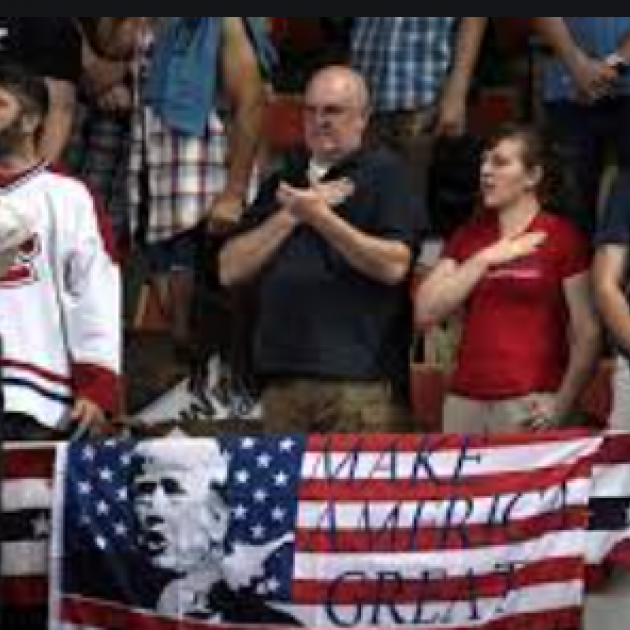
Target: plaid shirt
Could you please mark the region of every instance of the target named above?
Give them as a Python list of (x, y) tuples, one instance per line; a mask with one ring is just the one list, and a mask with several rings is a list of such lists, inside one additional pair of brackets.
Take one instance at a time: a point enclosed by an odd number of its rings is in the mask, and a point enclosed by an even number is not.
[[(170, 128), (148, 108), (142, 108), (133, 125), (130, 156), (130, 216), (132, 231), (137, 227), (141, 208), (146, 204), (148, 215), (146, 238), (148, 242), (167, 240), (198, 225), (205, 216), (217, 195), (224, 189), (226, 180), (226, 138), (223, 125), (214, 112), (210, 115), (205, 136), (201, 138), (180, 134)], [(144, 177), (147, 186), (141, 185)]]
[(127, 189), (128, 179), (129, 119), (125, 114), (117, 115), (102, 111), (92, 104), (80, 102), (76, 110), (72, 136), (64, 154), (64, 160), (70, 170), (89, 183), (99, 194), (112, 220), (116, 236), (121, 239), (126, 236), (128, 228), (128, 193)]
[(141, 210), (145, 205), (148, 212), (146, 238), (148, 242), (167, 240), (199, 224), (206, 214), (216, 196), (224, 189), (227, 175), (226, 159), (227, 149), (226, 131), (223, 123), (216, 111), (209, 112), (207, 128), (203, 138), (180, 133), (172, 129), (147, 106), (141, 100), (142, 87), (149, 61), (153, 44), (151, 34), (147, 33), (140, 43), (134, 73), (136, 84), (136, 101), (132, 117), (129, 173), (130, 177), (130, 220), (132, 232), (137, 227)]
[(355, 17), (351, 39), (352, 53), (352, 65), (366, 77), (371, 94), (373, 107), (376, 112), (407, 111), (433, 105), (439, 96), (445, 78), (450, 68), (453, 54), (453, 36), (457, 17)]

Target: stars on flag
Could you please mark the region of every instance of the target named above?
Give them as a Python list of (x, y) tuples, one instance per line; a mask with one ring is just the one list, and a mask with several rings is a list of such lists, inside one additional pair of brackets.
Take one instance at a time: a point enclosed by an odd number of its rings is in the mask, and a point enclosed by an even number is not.
[(75, 445), (70, 449), (69, 456), (76, 464), (69, 469), (73, 472), (67, 483), (75, 484), (77, 522), (80, 524), (82, 540), (86, 541), (102, 551), (112, 550), (122, 543), (129, 545), (135, 544), (132, 512), (129, 504), (130, 500), (128, 486), (129, 477), (132, 460), (132, 444), (125, 441), (109, 440), (101, 444), (88, 443)]
[[(271, 543), (293, 533), (297, 514), (297, 491), (299, 480), (302, 450), (299, 439), (284, 436), (275, 439), (247, 437), (233, 440), (230, 446), (231, 471), (230, 500), (233, 516), (229, 537), (232, 543), (256, 546)], [(260, 586), (266, 593), (280, 599), (289, 597), (293, 557), (292, 545), (287, 544), (271, 555), (265, 566), (265, 577)]]

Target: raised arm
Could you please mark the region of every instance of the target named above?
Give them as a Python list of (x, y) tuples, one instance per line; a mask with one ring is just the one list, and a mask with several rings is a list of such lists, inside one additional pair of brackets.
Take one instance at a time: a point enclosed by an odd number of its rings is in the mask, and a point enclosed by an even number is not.
[(461, 263), (449, 258), (442, 259), (419, 286), (414, 299), (415, 323), (420, 329), (444, 320), (461, 308), (478, 284), (493, 267), (499, 266), (528, 255), (534, 251), (545, 239), (545, 233), (531, 232), (515, 238), (504, 238), (485, 248)]

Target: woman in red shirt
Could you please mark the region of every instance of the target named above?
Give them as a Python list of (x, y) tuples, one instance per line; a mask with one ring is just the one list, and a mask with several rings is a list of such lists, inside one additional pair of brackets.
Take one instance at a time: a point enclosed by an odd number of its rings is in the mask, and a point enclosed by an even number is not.
[(511, 125), (503, 128), (489, 140), (481, 165), (481, 198), (483, 210), (459, 229), (449, 241), (441, 258), (417, 291), (415, 297), (416, 325), (425, 327), (461, 311), (462, 334), (456, 365), (444, 411), (444, 430), (456, 433), (504, 432), (553, 428), (569, 422), (576, 401), (594, 369), (599, 349), (599, 327), (592, 304), (589, 279), (590, 256), (588, 242), (568, 221), (546, 210), (541, 201), (546, 182), (543, 144), (534, 130), (522, 125)]

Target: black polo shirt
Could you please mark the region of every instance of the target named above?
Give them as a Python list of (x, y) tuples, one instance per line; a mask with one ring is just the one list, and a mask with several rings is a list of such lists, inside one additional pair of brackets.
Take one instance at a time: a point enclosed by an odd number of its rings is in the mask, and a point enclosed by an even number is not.
[[(369, 278), (355, 269), (309, 225), (297, 228), (261, 273), (259, 288), (259, 318), (255, 338), (255, 359), (258, 372), (264, 376), (296, 376), (367, 380), (391, 378), (398, 381), (408, 373), (408, 355), (411, 327), (409, 286), (405, 283), (392, 287)], [(413, 216), (410, 187), (404, 166), (393, 154), (384, 151), (361, 150), (330, 170), (325, 179), (349, 178), (354, 184), (355, 192), (335, 210), (353, 226), (370, 235), (404, 242), (413, 250), (422, 218)], [(298, 186), (307, 186), (308, 158), (302, 155), (263, 187), (249, 217), (249, 223), (258, 224), (278, 209), (275, 195), (278, 184), (283, 180)]]

